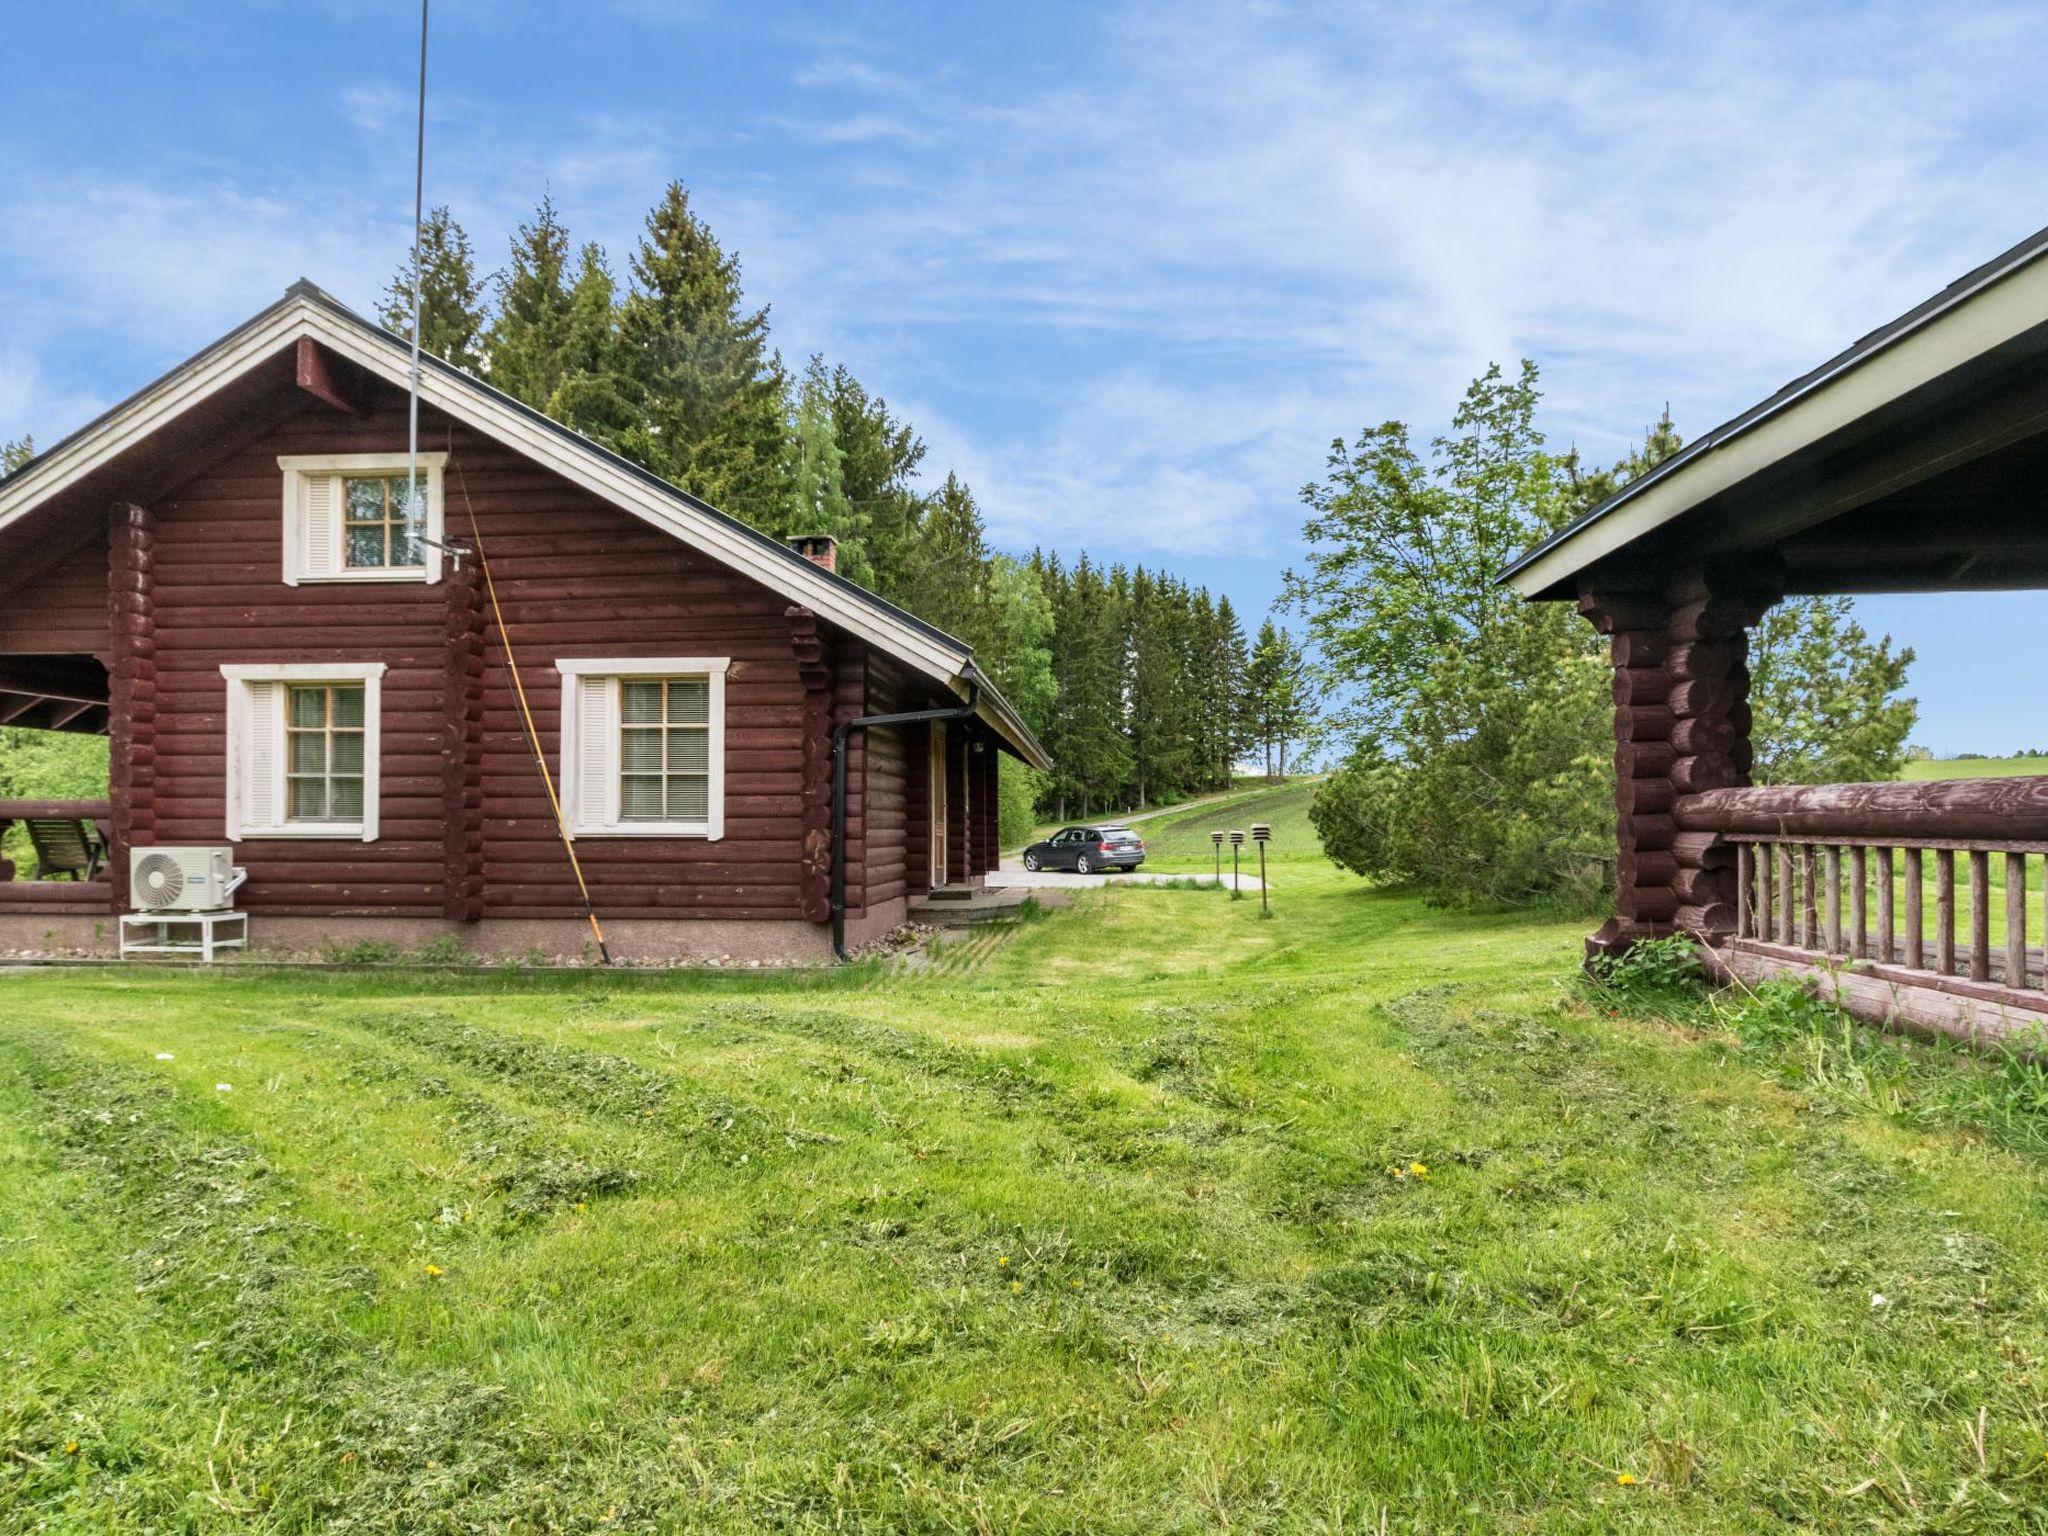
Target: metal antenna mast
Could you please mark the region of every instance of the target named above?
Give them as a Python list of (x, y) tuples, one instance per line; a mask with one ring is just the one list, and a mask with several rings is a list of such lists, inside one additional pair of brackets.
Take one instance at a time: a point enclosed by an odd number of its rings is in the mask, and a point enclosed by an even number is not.
[(412, 247), (412, 293), (411, 358), (408, 421), (408, 520), (417, 519), (424, 535), (425, 519), (417, 472), (419, 395), (421, 371), (421, 331), (424, 153), (426, 110), (426, 78), (429, 0), (422, 0), (420, 42), (416, 150), (414, 241)]

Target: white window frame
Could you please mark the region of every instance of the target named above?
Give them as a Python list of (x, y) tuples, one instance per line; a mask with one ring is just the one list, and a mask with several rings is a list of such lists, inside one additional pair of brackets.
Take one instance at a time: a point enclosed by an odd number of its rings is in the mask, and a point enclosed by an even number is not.
[[(558, 780), (560, 802), (572, 837), (609, 837), (618, 836), (722, 839), (724, 832), (725, 683), (730, 657), (684, 657), (643, 659), (557, 659), (556, 667), (562, 678)], [(704, 822), (624, 821), (620, 820), (621, 732), (620, 680), (630, 678), (680, 678), (700, 676), (708, 681), (708, 813)], [(606, 679), (610, 684), (609, 726), (613, 737), (605, 754), (608, 781), (601, 816), (587, 816), (582, 790), (579, 691), (585, 678)]]
[[(367, 663), (225, 664), (219, 669), (227, 684), (226, 733), (226, 838), (232, 842), (250, 838), (345, 839), (375, 842), (379, 834), (381, 731), (381, 680), (387, 669), (385, 662)], [(280, 709), (272, 726), (271, 754), (278, 782), (272, 791), (277, 817), (260, 821), (252, 810), (251, 791), (257, 770), (255, 731), (252, 724), (250, 684), (332, 684), (362, 683), (364, 690), (364, 723), (363, 816), (360, 822), (315, 822), (286, 820), (285, 712)]]
[[(418, 567), (347, 568), (343, 543), (344, 501), (339, 482), (353, 476), (402, 474), (408, 467), (408, 455), (400, 452), (332, 455), (283, 455), (276, 460), (283, 475), (284, 582), (288, 585), (309, 584), (415, 582), (434, 584), (441, 579), (445, 521), (443, 484), (447, 452), (421, 452), (416, 459), (427, 500), (424, 564)], [(316, 535), (307, 527), (307, 482), (318, 477), (336, 481), (330, 527), (318, 534), (329, 541), (329, 569), (315, 573), (309, 562), (309, 542)]]

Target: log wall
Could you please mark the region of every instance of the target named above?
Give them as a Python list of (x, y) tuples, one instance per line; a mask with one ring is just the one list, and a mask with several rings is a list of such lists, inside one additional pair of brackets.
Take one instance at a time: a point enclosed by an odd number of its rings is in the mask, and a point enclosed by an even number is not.
[(1617, 827), (1616, 916), (1588, 941), (1589, 954), (1616, 952), (1639, 939), (1681, 931), (1712, 939), (1732, 931), (1735, 915), (1735, 850), (1710, 835), (1684, 832), (1672, 811), (1681, 796), (1748, 784), (1752, 761), (1747, 632), (1779, 594), (1750, 571), (1738, 579), (1691, 573), (1653, 591), (1589, 582), (1581, 591), (1579, 610), (1609, 641), (1613, 673)]
[[(279, 455), (390, 451), (405, 442), (402, 398), (387, 392), (366, 420), (316, 405), (214, 463), (152, 505), (147, 549), (115, 563), (117, 598), (136, 557), (149, 560), (151, 680), (161, 727), (148, 782), (129, 787), (138, 835), (159, 843), (212, 843), (224, 838), (226, 662), (383, 661), (381, 829), (377, 842), (246, 838), (237, 855), (251, 876), (239, 902), (254, 913), (536, 918), (580, 915), (576, 888), (519, 715), (502, 633), (468, 576), (446, 569), (441, 584), (285, 585)], [(832, 719), (864, 712), (866, 649), (836, 632), (808, 682), (786, 600), (430, 409), (422, 413), (422, 446), (448, 452), (446, 534), (467, 539), (472, 507), (548, 764), (558, 772), (561, 692), (558, 657), (728, 656), (723, 839), (579, 838), (577, 848), (600, 914), (619, 918), (805, 920), (806, 840), (819, 830), (819, 681)], [(858, 918), (870, 900), (866, 830), (875, 817), (874, 894), (901, 891), (904, 791), (900, 748), (891, 746), (883, 785), (865, 785), (866, 744), (851, 755), (849, 911)], [(109, 605), (103, 562), (97, 631), (104, 635)]]

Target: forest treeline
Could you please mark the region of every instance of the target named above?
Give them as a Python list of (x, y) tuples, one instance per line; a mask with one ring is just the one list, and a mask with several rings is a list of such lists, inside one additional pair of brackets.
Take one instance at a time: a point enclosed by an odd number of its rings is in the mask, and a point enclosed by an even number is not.
[[(442, 207), (428, 217), (420, 246), (423, 348), (777, 538), (824, 533), (838, 540), (840, 572), (963, 640), (1045, 744), (1058, 767), (1046, 777), (1010, 772), (1005, 793), (1013, 827), (1035, 810), (1064, 818), (1170, 799), (1226, 785), (1238, 761), (1261, 756), (1278, 773), (1303, 725), (1305, 662), (1296, 640), (1268, 621), (1250, 639), (1229, 600), (1164, 572), (1036, 551), (1022, 558), (992, 549), (972, 489), (956, 475), (931, 473), (922, 437), (846, 366), (815, 355), (792, 369), (772, 346), (768, 309), (746, 302), (737, 256), (723, 249), (679, 182), (671, 184), (651, 211), (622, 278), (598, 243), (576, 243), (549, 198), (510, 237), (503, 266), (482, 272), (469, 233)], [(412, 278), (410, 261), (393, 277), (380, 318), (397, 333), (410, 333)]]

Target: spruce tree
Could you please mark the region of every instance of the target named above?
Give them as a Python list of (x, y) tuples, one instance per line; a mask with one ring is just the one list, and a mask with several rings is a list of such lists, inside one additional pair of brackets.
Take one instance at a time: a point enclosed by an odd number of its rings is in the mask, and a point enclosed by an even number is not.
[(509, 262), (496, 279), (497, 309), (486, 337), (489, 376), (493, 386), (538, 409), (546, 409), (567, 375), (571, 301), (568, 280), (569, 236), (548, 196), (543, 196), (531, 222), (521, 224), (511, 242)]
[(693, 211), (682, 183), (673, 182), (650, 214), (632, 263), (633, 289), (620, 311), (621, 371), (631, 382), (638, 419), (619, 436), (620, 451), (725, 511), (759, 527), (771, 526), (786, 503), (787, 384), (779, 358), (768, 349), (768, 309), (745, 310), (737, 258), (725, 252)]
[(851, 506), (844, 483), (844, 459), (833, 420), (831, 382), (821, 357), (812, 356), (801, 381), (789, 440), (788, 501), (773, 531), (786, 538), (801, 535), (829, 535), (838, 542), (837, 570), (851, 580), (872, 586), (873, 574), (866, 547), (864, 522)]
[(0, 443), (0, 480), (5, 478), (34, 458), (36, 451), (32, 437), (25, 436), (20, 439)]
[(851, 512), (863, 528), (874, 590), (886, 597), (899, 600), (906, 589), (925, 502), (912, 480), (927, 450), (912, 428), (892, 417), (884, 400), (869, 393), (843, 364), (833, 370), (830, 381), (831, 416), (841, 456), (841, 479)]
[[(482, 285), (477, 277), (469, 238), (445, 205), (429, 210), (421, 229), (420, 347), (423, 351), (471, 372), (480, 372), (484, 364), (480, 343), (485, 329)], [(383, 325), (396, 334), (411, 337), (413, 259), (410, 252), (390, 283), (380, 314)]]

